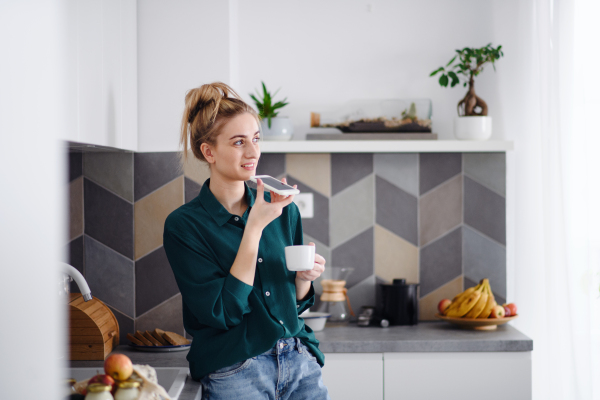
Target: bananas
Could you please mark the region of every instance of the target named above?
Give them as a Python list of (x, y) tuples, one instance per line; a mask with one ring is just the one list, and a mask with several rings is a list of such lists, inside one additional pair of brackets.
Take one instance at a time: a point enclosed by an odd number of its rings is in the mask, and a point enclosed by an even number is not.
[(450, 306), (445, 310), (444, 315), (449, 317), (480, 318), (488, 318), (493, 308), (496, 304), (488, 279), (483, 279), (478, 286), (469, 288), (463, 292), (455, 296)]

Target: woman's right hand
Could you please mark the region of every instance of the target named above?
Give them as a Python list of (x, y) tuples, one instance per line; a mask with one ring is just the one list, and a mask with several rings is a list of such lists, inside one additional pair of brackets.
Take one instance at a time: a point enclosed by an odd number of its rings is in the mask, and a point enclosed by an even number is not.
[[(255, 226), (262, 231), (267, 225), (282, 214), (282, 210), (293, 201), (294, 195), (284, 196), (271, 192), (271, 203), (267, 202), (264, 197), (264, 185), (261, 179), (257, 179), (257, 195), (253, 206), (249, 214), (248, 221), (248, 226)], [(286, 179), (284, 178), (281, 180), (286, 184)], [(296, 188), (297, 184), (293, 186)]]

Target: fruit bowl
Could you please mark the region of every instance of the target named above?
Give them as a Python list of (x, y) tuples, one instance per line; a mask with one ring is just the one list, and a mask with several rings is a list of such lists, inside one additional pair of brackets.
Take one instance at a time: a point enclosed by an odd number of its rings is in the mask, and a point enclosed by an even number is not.
[(497, 325), (502, 325), (515, 319), (519, 316), (517, 315), (509, 317), (497, 318), (467, 318), (449, 317), (442, 315), (438, 313), (434, 315), (440, 319), (451, 323), (457, 325), (462, 329), (483, 330), (492, 330), (497, 329)]

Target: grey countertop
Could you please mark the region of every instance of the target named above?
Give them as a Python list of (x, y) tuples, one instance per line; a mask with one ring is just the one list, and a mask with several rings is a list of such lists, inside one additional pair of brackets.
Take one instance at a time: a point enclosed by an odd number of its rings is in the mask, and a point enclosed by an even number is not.
[(486, 331), (464, 330), (445, 322), (422, 322), (417, 325), (411, 326), (397, 326), (385, 328), (377, 327), (359, 327), (354, 324), (338, 327), (331, 327), (315, 333), (316, 337), (320, 342), (319, 348), (325, 353), (372, 353), (395, 352), (498, 352), (531, 351), (533, 347), (533, 341), (513, 327), (508, 324), (499, 326), (496, 330)]
[[(445, 322), (423, 322), (414, 326), (398, 326), (385, 328), (373, 327), (359, 327), (355, 324), (339, 327), (329, 327), (315, 334), (320, 343), (320, 349), (325, 353), (373, 353), (396, 352), (500, 352), (531, 351), (534, 345), (532, 340), (508, 324), (500, 326), (494, 331), (473, 331), (459, 329)], [(189, 367), (186, 358), (187, 352), (155, 353), (139, 352), (126, 345), (119, 345), (115, 351), (129, 356), (134, 364), (145, 364), (155, 367)], [(195, 400), (200, 388), (200, 384), (188, 378), (179, 400)], [(103, 367), (103, 361), (70, 361), (70, 367)]]

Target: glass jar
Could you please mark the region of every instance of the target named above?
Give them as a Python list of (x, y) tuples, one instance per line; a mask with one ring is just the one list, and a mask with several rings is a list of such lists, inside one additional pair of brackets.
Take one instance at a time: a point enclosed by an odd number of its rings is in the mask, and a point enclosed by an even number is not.
[(74, 385), (76, 384), (76, 380), (74, 379), (67, 379), (65, 383), (64, 396), (62, 397), (67, 397), (71, 395), (72, 394), (77, 394), (77, 392), (75, 389)]
[(336, 128), (345, 133), (357, 133), (362, 132), (375, 133), (396, 132), (431, 133), (432, 113), (431, 99), (373, 99), (371, 100), (354, 100), (346, 103), (338, 109), (328, 112), (311, 113), (311, 127), (323, 127)]
[(121, 382), (118, 385), (118, 389), (115, 395), (115, 400), (135, 400), (139, 397), (140, 393), (139, 389), (140, 385), (139, 381), (130, 380)]
[(99, 383), (94, 383), (87, 386), (86, 391), (87, 389), (87, 394), (84, 400), (115, 400), (110, 392), (112, 386), (106, 385)]

